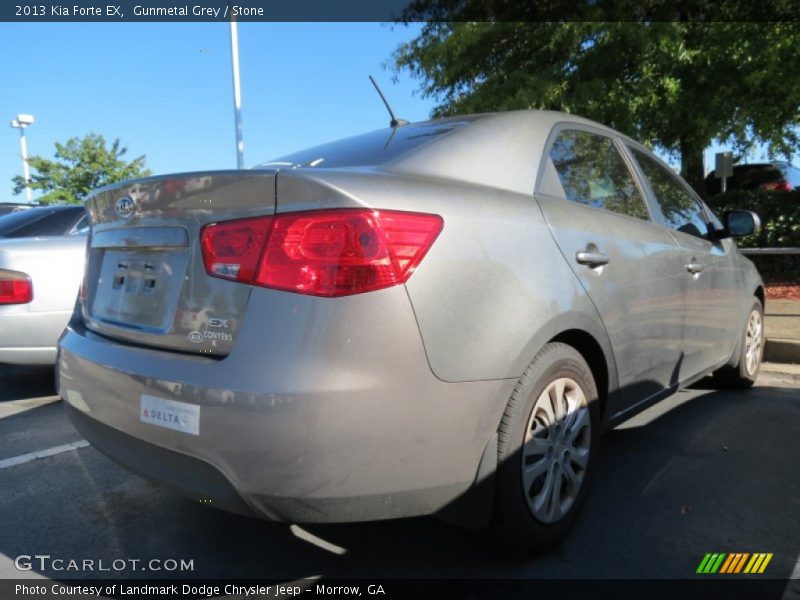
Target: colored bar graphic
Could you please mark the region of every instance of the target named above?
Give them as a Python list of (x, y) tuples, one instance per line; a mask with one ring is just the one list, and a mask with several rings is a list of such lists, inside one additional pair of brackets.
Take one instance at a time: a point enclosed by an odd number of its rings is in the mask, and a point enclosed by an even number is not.
[(729, 555), (729, 559), (720, 571), (720, 573), (727, 573), (725, 574), (735, 573), (737, 569), (741, 569), (742, 565), (749, 554), (737, 553), (733, 553)]
[(758, 564), (762, 558), (762, 554), (758, 553), (753, 554), (751, 559), (745, 568), (743, 573), (749, 573), (754, 572), (758, 565)]
[(759, 574), (764, 572), (767, 566), (771, 560), (773, 556), (773, 553), (768, 553), (762, 563), (758, 572)]
[(739, 555), (735, 554), (729, 554), (728, 557), (723, 564), (720, 570), (720, 573), (729, 573), (731, 568), (735, 562)]
[(706, 553), (696, 571), (696, 573), (705, 573), (705, 568), (710, 559), (712, 555), (710, 553)]
[(741, 573), (752, 574), (762, 574), (773, 557), (773, 553), (706, 553), (697, 568), (696, 573), (703, 574), (737, 574)]
[(726, 555), (725, 553), (721, 553), (716, 561), (711, 568), (710, 573), (716, 573), (721, 565)]
[(717, 553), (712, 554), (704, 568), (703, 573), (713, 573), (712, 569), (715, 563), (720, 555)]
[(740, 573), (750, 555), (749, 553), (744, 553), (742, 554), (741, 555), (741, 559), (740, 559), (732, 572), (735, 573)]

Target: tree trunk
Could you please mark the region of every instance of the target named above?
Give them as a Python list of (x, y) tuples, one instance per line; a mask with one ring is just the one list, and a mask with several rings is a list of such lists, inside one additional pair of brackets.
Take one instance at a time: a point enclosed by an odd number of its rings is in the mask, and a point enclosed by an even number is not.
[(681, 175), (701, 197), (705, 195), (704, 186), (704, 180), (705, 176), (704, 167), (704, 144), (698, 144), (691, 140), (682, 139), (680, 144), (681, 164)]

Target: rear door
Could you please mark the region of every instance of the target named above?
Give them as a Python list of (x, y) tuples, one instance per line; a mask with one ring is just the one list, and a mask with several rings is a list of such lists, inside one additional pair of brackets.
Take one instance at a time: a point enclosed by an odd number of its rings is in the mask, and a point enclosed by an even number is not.
[(654, 199), (655, 219), (669, 229), (682, 250), (684, 266), (682, 274), (686, 287), (686, 318), (683, 335), (684, 359), (681, 368), (681, 379), (685, 380), (707, 370), (730, 357), (732, 350), (731, 332), (740, 312), (740, 292), (736, 267), (731, 255), (735, 248), (730, 240), (714, 240), (710, 234), (712, 226), (704, 207), (689, 187), (666, 166), (644, 149), (632, 147), (631, 151), (643, 173)]
[(613, 348), (618, 370), (623, 404), (630, 406), (676, 383), (681, 360), (681, 336), (683, 327), (685, 283), (681, 251), (669, 232), (652, 222), (642, 189), (636, 182), (618, 141), (604, 132), (573, 124), (559, 124), (550, 135), (536, 194), (558, 246), (600, 313)]

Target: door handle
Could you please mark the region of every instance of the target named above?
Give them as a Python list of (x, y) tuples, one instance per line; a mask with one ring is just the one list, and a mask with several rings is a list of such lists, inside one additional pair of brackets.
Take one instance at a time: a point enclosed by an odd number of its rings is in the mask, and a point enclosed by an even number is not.
[(686, 263), (686, 267), (687, 271), (693, 274), (697, 274), (701, 272), (703, 269), (703, 265), (698, 263), (692, 262), (687, 264)]
[(608, 264), (610, 260), (606, 254), (598, 251), (578, 251), (575, 255), (575, 259), (578, 263), (591, 266), (598, 266)]

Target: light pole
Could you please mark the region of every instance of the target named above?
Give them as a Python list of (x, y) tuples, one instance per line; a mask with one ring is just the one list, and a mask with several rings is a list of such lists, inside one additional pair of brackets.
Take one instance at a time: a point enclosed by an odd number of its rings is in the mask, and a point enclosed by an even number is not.
[(26, 192), (28, 203), (32, 203), (32, 191), (30, 185), (30, 174), (28, 162), (28, 156), (27, 141), (25, 135), (25, 129), (34, 123), (34, 116), (27, 114), (18, 114), (16, 118), (11, 121), (11, 126), (20, 130), (20, 140), (21, 152), (23, 163), (23, 170)]
[(244, 169), (244, 148), (242, 132), (241, 111), (241, 96), (239, 74), (238, 30), (236, 21), (232, 19), (230, 23), (233, 85), (235, 128), (236, 137), (237, 169)]

